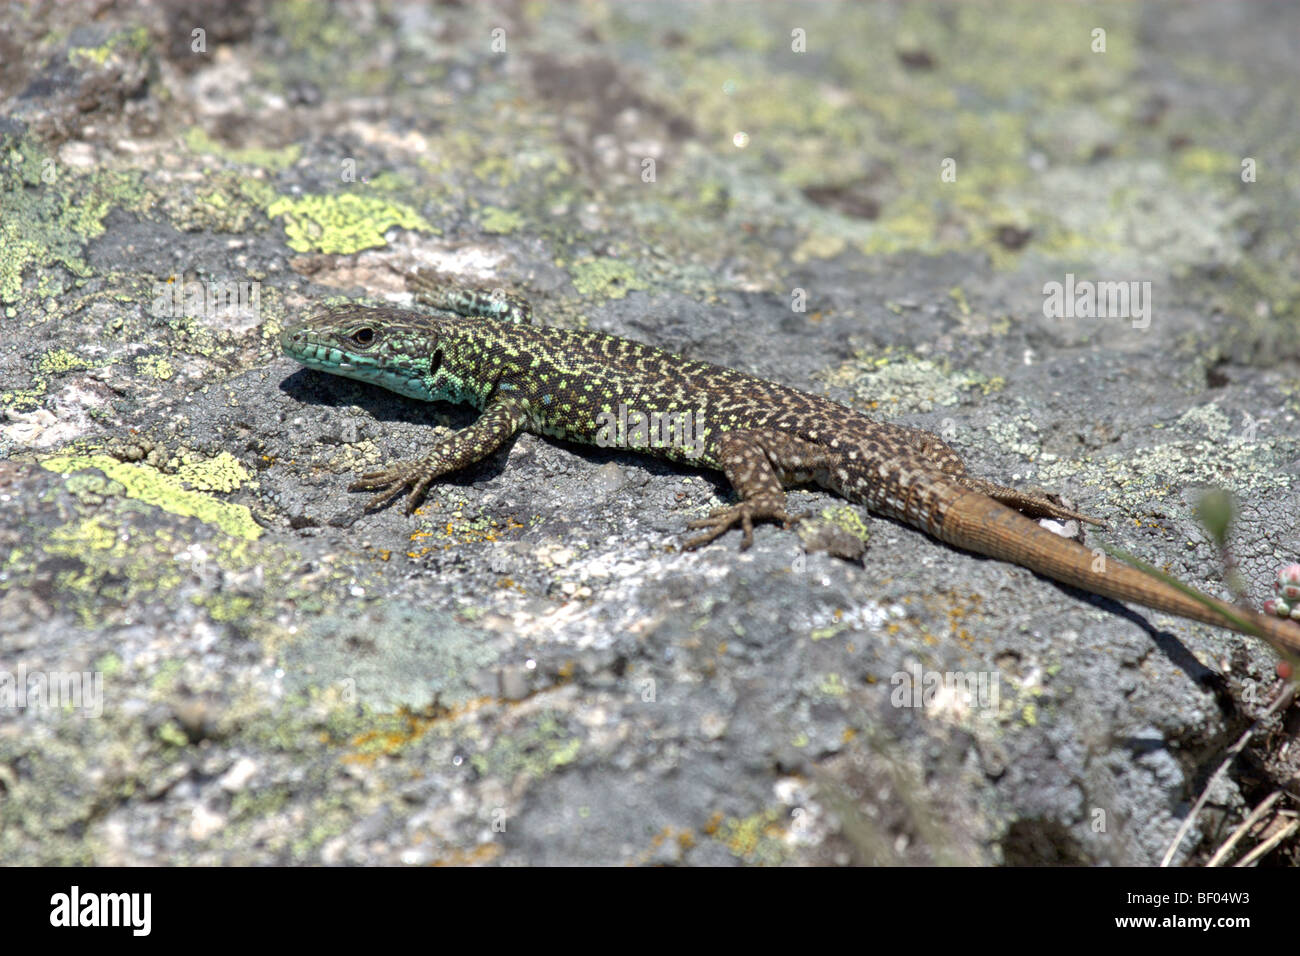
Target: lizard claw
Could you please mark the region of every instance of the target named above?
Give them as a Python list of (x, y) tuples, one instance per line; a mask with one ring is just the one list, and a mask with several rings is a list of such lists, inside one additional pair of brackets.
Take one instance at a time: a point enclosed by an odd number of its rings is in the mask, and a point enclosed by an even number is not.
[(784, 528), (789, 528), (796, 522), (805, 518), (805, 514), (790, 515), (785, 509), (783, 500), (772, 497), (759, 496), (733, 505), (716, 509), (705, 518), (694, 520), (687, 523), (687, 529), (707, 529), (705, 533), (692, 538), (683, 543), (683, 550), (692, 550), (709, 543), (739, 522), (743, 532), (740, 551), (746, 550), (753, 545), (753, 525), (756, 520), (767, 520), (780, 521)]
[(425, 475), (417, 464), (399, 463), (384, 470), (362, 474), (358, 479), (348, 486), (348, 491), (378, 491), (365, 505), (365, 510), (374, 510), (385, 506), (409, 487), (411, 492), (406, 497), (405, 514), (412, 514), (432, 481), (433, 475)]

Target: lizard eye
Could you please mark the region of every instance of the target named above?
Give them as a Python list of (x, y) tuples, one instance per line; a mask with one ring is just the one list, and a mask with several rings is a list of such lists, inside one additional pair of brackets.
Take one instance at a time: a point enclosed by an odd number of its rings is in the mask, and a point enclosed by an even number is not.
[(376, 336), (374, 329), (367, 327), (362, 327), (351, 334), (350, 339), (357, 345), (365, 349), (375, 343)]

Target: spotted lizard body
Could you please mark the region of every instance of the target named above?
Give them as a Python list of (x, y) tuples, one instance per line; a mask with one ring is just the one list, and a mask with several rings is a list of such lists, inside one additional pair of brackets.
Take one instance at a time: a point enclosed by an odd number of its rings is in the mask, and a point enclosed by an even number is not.
[[(831, 400), (609, 334), (531, 325), (528, 305), (515, 297), (426, 285), (421, 296), (431, 311), (352, 304), (323, 308), (281, 333), (282, 350), (305, 366), (381, 385), (410, 398), (471, 404), (483, 412), (474, 424), (439, 441), (423, 459), (363, 475), (349, 488), (377, 492), (368, 505), (380, 507), (405, 492), (407, 513), (412, 512), (434, 480), (489, 456), (523, 430), (590, 444), (620, 444), (650, 455), (723, 472), (741, 500), (687, 526), (703, 532), (684, 544), (699, 548), (739, 523), (743, 531), (742, 548), (750, 547), (754, 522), (778, 521), (789, 527), (797, 518), (786, 512), (785, 487), (811, 481), (871, 510), (915, 526), (956, 547), (1015, 563), (1061, 582), (1108, 597), (1241, 631), (1245, 621), (1290, 650), (1300, 650), (1300, 626), (1202, 595), (1200, 601), (1157, 578), (1113, 560), (1099, 561), (1095, 552), (1039, 526), (1032, 516), (1101, 523), (1042, 497), (969, 475), (955, 450), (924, 430), (878, 422)], [(663, 441), (641, 441), (648, 431), (616, 426), (630, 415), (633, 422), (670, 423), (657, 433)]]

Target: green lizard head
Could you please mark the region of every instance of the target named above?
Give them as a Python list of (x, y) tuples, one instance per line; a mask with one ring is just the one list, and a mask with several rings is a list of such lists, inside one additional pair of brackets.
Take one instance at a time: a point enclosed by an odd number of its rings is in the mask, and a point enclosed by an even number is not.
[(451, 327), (455, 320), (393, 307), (345, 305), (325, 308), (286, 328), (279, 337), (283, 352), (304, 366), (378, 385), (405, 396), (422, 400), (464, 402), (478, 398), (448, 361)]

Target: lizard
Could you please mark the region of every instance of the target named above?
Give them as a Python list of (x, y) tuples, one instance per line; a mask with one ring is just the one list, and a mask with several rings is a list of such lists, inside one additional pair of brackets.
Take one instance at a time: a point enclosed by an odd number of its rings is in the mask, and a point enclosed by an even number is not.
[(383, 508), (405, 492), (405, 511), (412, 514), (434, 480), (492, 455), (524, 430), (587, 444), (607, 444), (609, 421), (621, 406), (693, 423), (700, 441), (646, 442), (635, 450), (676, 462), (721, 471), (740, 499), (686, 525), (702, 533), (684, 542), (684, 549), (700, 548), (739, 524), (742, 551), (752, 545), (754, 523), (773, 520), (788, 528), (804, 517), (787, 513), (785, 487), (812, 482), (872, 511), (913, 526), (956, 548), (1010, 562), (1072, 587), (1244, 633), (1264, 634), (1272, 645), (1300, 653), (1300, 625), (1200, 594), (1198, 599), (1143, 570), (1103, 559), (1083, 545), (1039, 525), (1035, 517), (1105, 525), (1046, 496), (1005, 486), (968, 473), (960, 455), (939, 437), (918, 428), (880, 422), (837, 402), (722, 366), (694, 360), (613, 334), (532, 324), (530, 304), (514, 295), (439, 284), (416, 274), (418, 308), (354, 303), (321, 307), (283, 329), (279, 340), (284, 353), (306, 367), (378, 385), (412, 399), (470, 404), (482, 412), (474, 423), (441, 439), (423, 458), (360, 475), (348, 490), (375, 492), (365, 508)]

